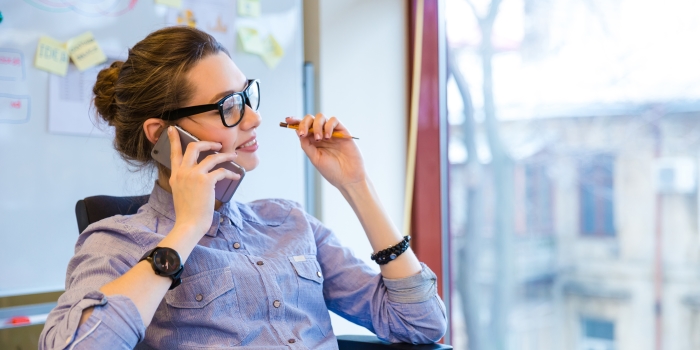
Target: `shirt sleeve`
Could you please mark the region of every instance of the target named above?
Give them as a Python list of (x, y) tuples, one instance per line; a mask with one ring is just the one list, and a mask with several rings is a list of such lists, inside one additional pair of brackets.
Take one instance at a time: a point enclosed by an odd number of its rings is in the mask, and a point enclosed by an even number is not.
[[(56, 349), (91, 349), (102, 348), (133, 349), (145, 336), (145, 327), (136, 307), (128, 297), (118, 295), (107, 297), (99, 291), (101, 287), (122, 275), (138, 262), (130, 251), (140, 252), (140, 249), (116, 233), (107, 233), (99, 232), (80, 237), (76, 249), (76, 253), (69, 263), (66, 279), (66, 291), (59, 299), (56, 307), (50, 312), (39, 340), (39, 349), (51, 350)], [(79, 326), (83, 310), (94, 307), (92, 314), (84, 324)]]
[(388, 279), (375, 272), (361, 260), (355, 257), (350, 250), (342, 246), (335, 235), (314, 218), (309, 216), (316, 239), (318, 259), (324, 274), (324, 298), (329, 309), (352, 322), (367, 328), (383, 340), (396, 343), (401, 342), (416, 344), (423, 344), (436, 342), (444, 336), (447, 326), (447, 322), (444, 304), (437, 293), (436, 276), (425, 264), (421, 263), (422, 269), (419, 274), (400, 279)]

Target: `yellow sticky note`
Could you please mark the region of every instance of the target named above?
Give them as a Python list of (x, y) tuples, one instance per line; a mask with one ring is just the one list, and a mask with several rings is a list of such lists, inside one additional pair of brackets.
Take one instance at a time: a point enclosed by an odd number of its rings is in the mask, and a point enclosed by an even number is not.
[(263, 60), (267, 65), (271, 69), (275, 68), (284, 55), (284, 51), (283, 49), (272, 35), (269, 35), (263, 42), (263, 52), (261, 56)]
[(195, 16), (193, 11), (189, 9), (185, 9), (185, 10), (179, 13), (177, 17), (177, 24), (180, 25), (186, 25), (190, 27), (195, 28), (197, 27), (197, 24)]
[(258, 30), (251, 28), (240, 28), (238, 31), (238, 35), (242, 50), (245, 52), (255, 54), (262, 54), (264, 51), (263, 43), (258, 34)]
[(261, 5), (260, 0), (238, 0), (238, 15), (245, 17), (253, 17), (255, 18), (260, 16), (261, 10)]
[(107, 57), (101, 49), (91, 32), (86, 32), (69, 40), (66, 44), (70, 58), (71, 58), (78, 69), (82, 71), (89, 68), (107, 61)]
[(164, 5), (175, 8), (181, 8), (182, 6), (182, 0), (155, 0), (155, 3)]
[(65, 76), (67, 72), (69, 61), (69, 56), (64, 44), (49, 37), (41, 37), (39, 40), (35, 60), (35, 66), (40, 69), (63, 76)]

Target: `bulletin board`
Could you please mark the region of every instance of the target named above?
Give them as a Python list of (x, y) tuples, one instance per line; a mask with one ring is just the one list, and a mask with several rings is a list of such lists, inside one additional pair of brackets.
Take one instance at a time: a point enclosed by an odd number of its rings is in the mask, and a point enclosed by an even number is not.
[(128, 49), (151, 32), (167, 25), (191, 25), (211, 33), (231, 52), (234, 61), (248, 77), (260, 79), (262, 124), (258, 129), (260, 166), (248, 174), (233, 199), (242, 202), (265, 198), (283, 198), (304, 202), (304, 157), (294, 133), (277, 126), (287, 116), (302, 116), (303, 25), (300, 0), (50, 0), (13, 0), (0, 3), (3, 20), (0, 24), (0, 277), (0, 297), (63, 290), (66, 268), (78, 236), (74, 208), (77, 200), (94, 195), (134, 195), (150, 193), (154, 179), (153, 174), (131, 170), (112, 148), (112, 132), (108, 127), (94, 123), (94, 109), (90, 109), (91, 89), (101, 65), (82, 70), (70, 63), (65, 77), (35, 67), (38, 41), (45, 36), (63, 43), (86, 32), (91, 33), (108, 58), (107, 64), (116, 59), (125, 59)]

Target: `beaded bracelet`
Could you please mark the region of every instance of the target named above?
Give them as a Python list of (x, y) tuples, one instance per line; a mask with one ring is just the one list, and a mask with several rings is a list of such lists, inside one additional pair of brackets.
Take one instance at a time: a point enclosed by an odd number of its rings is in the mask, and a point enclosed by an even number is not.
[(408, 249), (411, 236), (404, 236), (403, 240), (395, 245), (371, 255), (371, 259), (380, 265), (386, 264), (392, 261)]

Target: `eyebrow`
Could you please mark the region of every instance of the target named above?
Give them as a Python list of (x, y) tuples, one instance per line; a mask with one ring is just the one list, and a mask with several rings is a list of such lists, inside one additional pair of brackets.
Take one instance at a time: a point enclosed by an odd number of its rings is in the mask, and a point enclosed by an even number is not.
[[(239, 91), (229, 90), (228, 90), (215, 95), (214, 98), (210, 101), (210, 105), (216, 103), (226, 96), (227, 96), (234, 93)], [(249, 80), (247, 78), (244, 80), (245, 84), (241, 90), (240, 91), (244, 91), (246, 87), (247, 88)]]
[(214, 97), (210, 102), (210, 104), (214, 104), (216, 103), (226, 96), (227, 96), (235, 92), (236, 91), (228, 90), (214, 96)]

